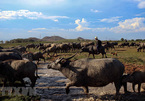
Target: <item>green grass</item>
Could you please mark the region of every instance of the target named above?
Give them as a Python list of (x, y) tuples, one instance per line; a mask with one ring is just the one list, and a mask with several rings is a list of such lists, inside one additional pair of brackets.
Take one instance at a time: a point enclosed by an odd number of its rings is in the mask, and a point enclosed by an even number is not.
[[(116, 46), (115, 50), (109, 50), (107, 53), (107, 57), (110, 58), (116, 58), (122, 62), (122, 63), (129, 64), (144, 65), (145, 65), (145, 52), (137, 52), (136, 47), (132, 47), (118, 48)], [(75, 59), (79, 59), (88, 57), (88, 53), (80, 53), (82, 54), (78, 53), (74, 58)], [(95, 55), (95, 58), (102, 58), (102, 56), (100, 53), (99, 55)], [(111, 54), (111, 52), (117, 52), (117, 56)], [(64, 54), (68, 56), (69, 57), (69, 56), (75, 54), (73, 53), (70, 54), (70, 52), (69, 55), (67, 55), (68, 53), (66, 54)], [(93, 58), (92, 54), (91, 56), (90, 54), (90, 58)], [(59, 53), (63, 56), (65, 55), (63, 54)]]
[[(118, 58), (121, 62), (126, 63), (128, 63), (140, 65), (144, 65), (145, 63), (145, 52), (137, 52), (136, 48), (134, 47), (126, 48), (128, 47), (124, 48), (118, 48)], [(122, 50), (124, 51), (119, 51)]]
[(38, 96), (21, 96), (23, 95), (19, 96), (6, 96), (8, 95), (4, 96), (1, 96), (1, 92), (0, 95), (0, 101), (39, 101), (40, 100), (40, 96), (36, 95)]

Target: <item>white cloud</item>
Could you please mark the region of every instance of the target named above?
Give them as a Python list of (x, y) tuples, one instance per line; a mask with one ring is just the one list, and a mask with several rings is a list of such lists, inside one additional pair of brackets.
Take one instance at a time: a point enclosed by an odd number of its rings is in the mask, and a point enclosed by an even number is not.
[[(76, 30), (70, 30), (73, 31), (82, 31), (86, 30), (101, 32), (108, 32), (106, 31), (117, 33), (132, 33), (145, 32), (145, 18), (143, 17), (135, 17), (137, 18), (127, 19), (123, 21), (118, 22), (118, 26), (110, 28), (109, 27), (95, 28), (90, 28), (88, 27), (88, 23), (83, 17), (81, 21), (80, 19), (75, 20), (75, 24), (79, 25), (74, 29)], [(119, 20), (112, 20), (108, 22), (118, 21)], [(119, 18), (121, 17), (117, 17), (115, 18)], [(106, 21), (108, 21), (107, 19)]]
[(91, 12), (97, 13), (102, 11), (91, 9)]
[(145, 7), (145, 0), (129, 0), (132, 2), (133, 1), (138, 2), (137, 6), (139, 7), (137, 8), (144, 9)]
[(76, 30), (77, 31), (81, 31), (91, 29), (89, 28), (88, 27), (88, 22), (83, 18), (82, 17), (82, 21), (79, 19), (75, 20), (75, 24), (79, 25), (75, 28)]
[(31, 29), (34, 30), (46, 30), (46, 28), (34, 28), (36, 29)]
[(138, 7), (141, 9), (145, 8), (145, 0), (138, 0), (139, 2)]
[(49, 29), (45, 28), (35, 28), (28, 31), (29, 32), (34, 32), (43, 31), (47, 31)]
[(125, 21), (117, 23), (120, 24), (116, 27), (111, 28), (110, 30), (116, 33), (127, 33), (140, 32), (145, 31), (145, 22), (144, 24), (145, 18), (134, 18), (132, 19), (126, 19)]
[(105, 18), (100, 20), (101, 22), (105, 22), (109, 23), (119, 21), (119, 18), (121, 18), (121, 16), (115, 16), (117, 17)]
[[(88, 30), (96, 32), (96, 31), (99, 32), (106, 32), (110, 31), (109, 32), (119, 33), (123, 34), (121, 33), (132, 33), (145, 32), (145, 18), (143, 17), (135, 17), (137, 18), (127, 19), (123, 21), (118, 22), (118, 26), (110, 28), (109, 27), (95, 28), (89, 28), (88, 25), (87, 21), (83, 18), (82, 17), (82, 21), (79, 19), (75, 20), (75, 24), (79, 25), (74, 29), (77, 31), (81, 31)], [(117, 20), (112, 20), (109, 22), (115, 21), (119, 21)], [(119, 18), (121, 17), (117, 17), (115, 18)]]
[(70, 18), (66, 16), (42, 16), (39, 18), (46, 19), (50, 19), (56, 22), (58, 22), (58, 19), (61, 18)]
[(134, 15), (137, 16), (141, 16), (145, 14), (145, 12), (143, 12), (139, 14)]
[(92, 28), (91, 27), (92, 31), (96, 31), (99, 32), (97, 31), (102, 32), (106, 32), (110, 30), (109, 28), (105, 27), (103, 28)]
[(43, 12), (32, 12), (28, 10), (19, 10), (17, 11), (1, 11), (0, 14), (0, 19), (20, 19), (24, 18), (31, 19), (50, 19), (56, 22), (57, 22), (59, 18), (70, 18), (66, 16), (47, 16), (43, 14), (41, 13)]

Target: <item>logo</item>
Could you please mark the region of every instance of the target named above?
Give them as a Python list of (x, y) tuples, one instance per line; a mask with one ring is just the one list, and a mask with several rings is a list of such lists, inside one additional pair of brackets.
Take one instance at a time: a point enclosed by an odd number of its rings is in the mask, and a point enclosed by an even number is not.
[(10, 96), (22, 96), (20, 95), (29, 96), (36, 96), (36, 88), (28, 87), (3, 87), (2, 89), (1, 87), (2, 95), (3, 96), (7, 95)]

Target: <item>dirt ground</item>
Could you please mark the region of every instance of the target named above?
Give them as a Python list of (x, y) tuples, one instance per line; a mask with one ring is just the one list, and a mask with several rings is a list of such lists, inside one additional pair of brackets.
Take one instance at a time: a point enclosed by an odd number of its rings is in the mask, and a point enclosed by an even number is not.
[[(47, 69), (47, 64), (49, 63), (43, 63), (39, 65), (38, 74), (40, 77), (40, 79), (37, 79), (36, 88), (36, 93), (41, 96), (41, 101), (94, 101), (111, 100), (123, 100), (140, 101), (145, 100), (145, 92), (142, 90), (141, 94), (135, 93), (132, 90), (131, 85), (132, 84), (128, 83), (128, 91), (132, 92), (128, 94), (124, 94), (124, 91), (123, 86), (120, 90), (120, 94), (119, 96), (115, 96), (115, 89), (114, 84), (108, 84), (107, 86), (101, 87), (89, 87), (89, 93), (88, 95), (84, 94), (83, 89), (78, 87), (70, 87), (70, 93), (67, 95), (65, 92), (65, 84), (70, 81), (60, 73), (62, 72), (60, 72), (55, 70), (49, 69)], [(136, 92), (137, 90), (137, 85), (136, 87)]]

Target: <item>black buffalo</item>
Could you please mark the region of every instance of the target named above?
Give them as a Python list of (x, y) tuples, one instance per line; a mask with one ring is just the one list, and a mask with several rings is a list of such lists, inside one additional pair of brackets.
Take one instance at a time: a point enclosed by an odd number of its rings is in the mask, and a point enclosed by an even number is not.
[(99, 52), (97, 52), (97, 47), (93, 45), (91, 45), (87, 47), (83, 47), (81, 50), (81, 52), (88, 52), (89, 53), (88, 57), (89, 57), (91, 53), (93, 56), (93, 58), (95, 58), (94, 54), (100, 54), (101, 53), (102, 54), (102, 58), (104, 58), (104, 54), (106, 58), (107, 58), (105, 50), (105, 49), (102, 45), (99, 49)]

